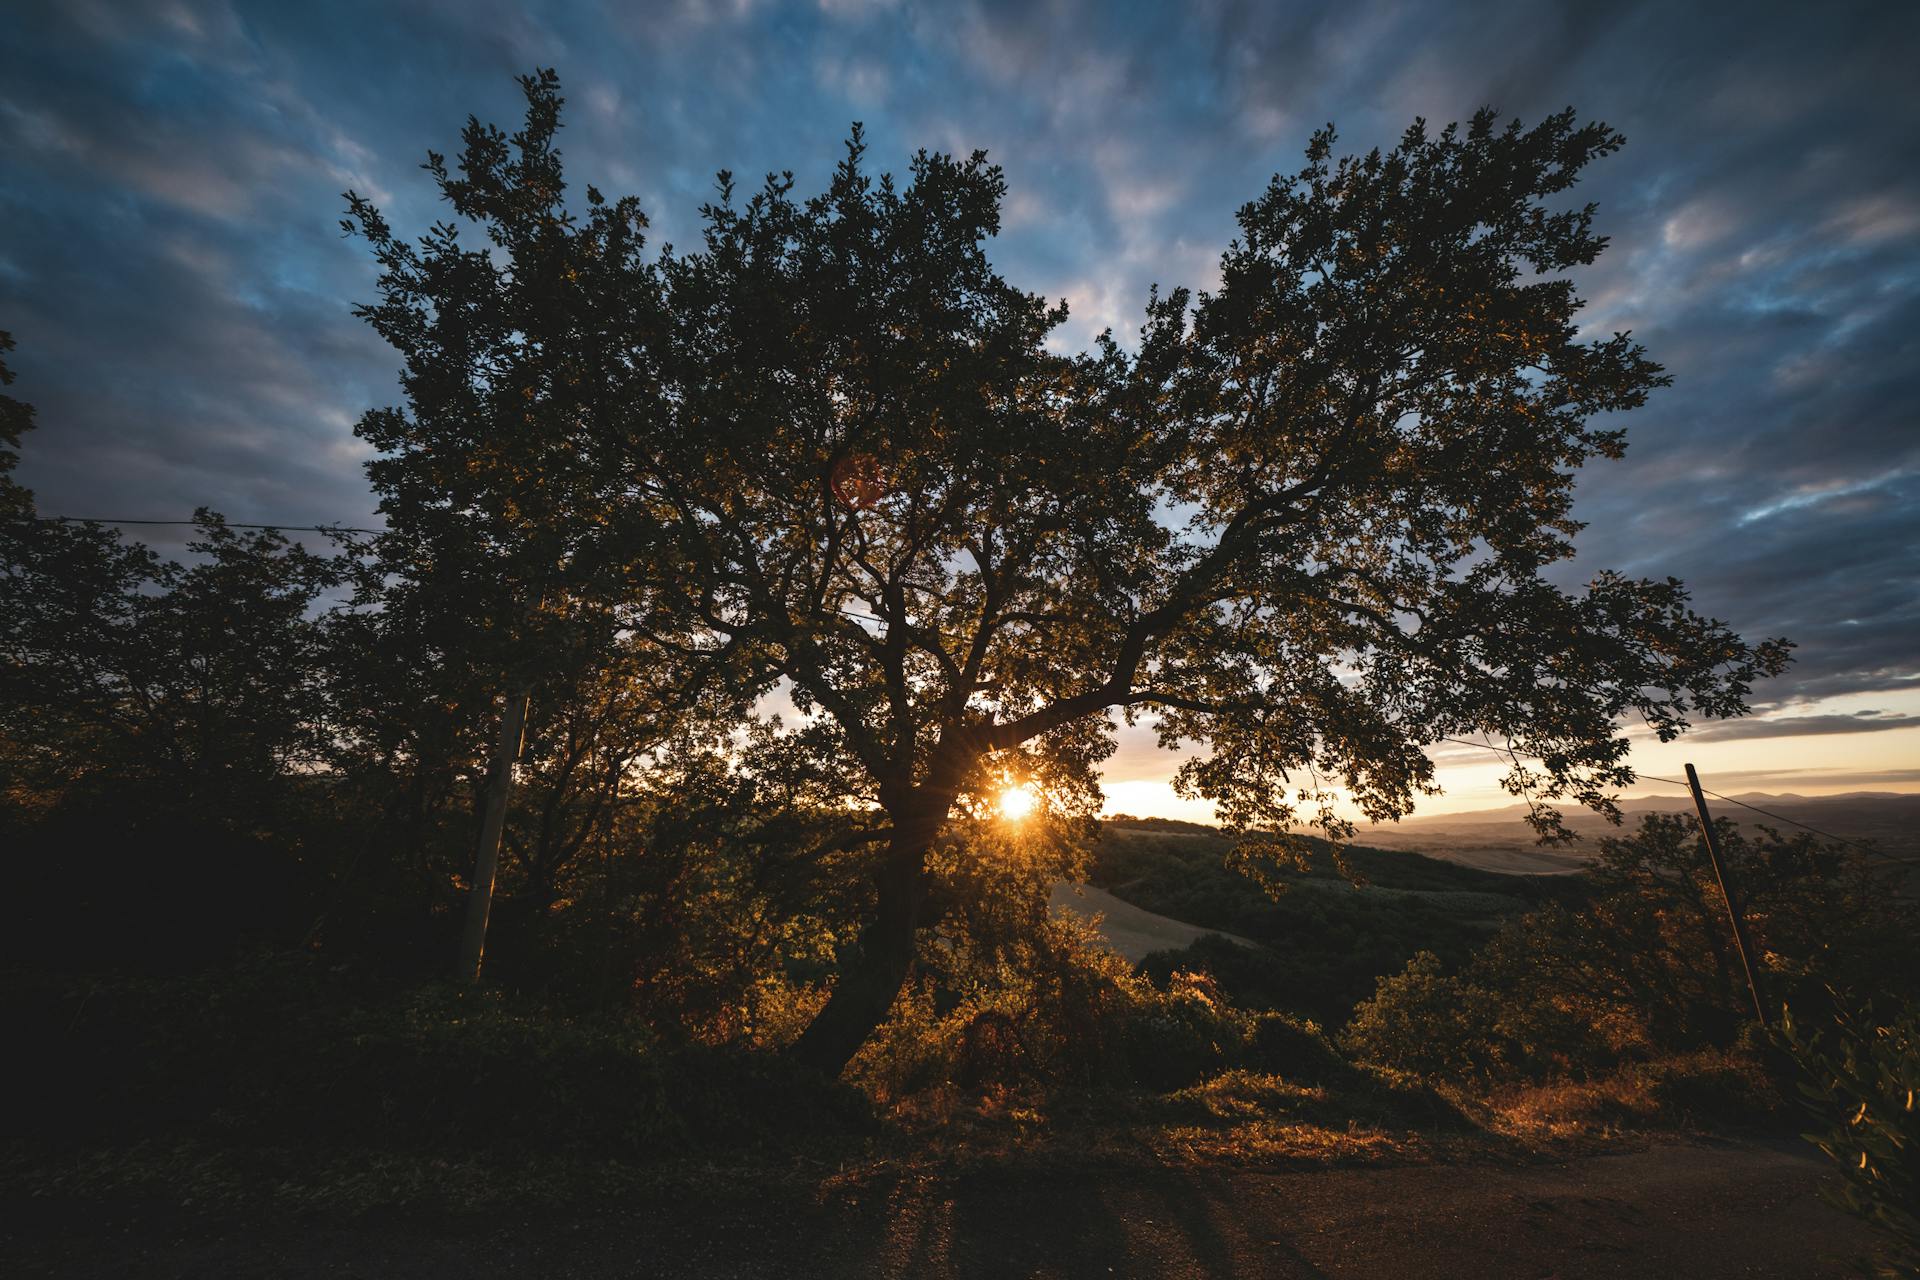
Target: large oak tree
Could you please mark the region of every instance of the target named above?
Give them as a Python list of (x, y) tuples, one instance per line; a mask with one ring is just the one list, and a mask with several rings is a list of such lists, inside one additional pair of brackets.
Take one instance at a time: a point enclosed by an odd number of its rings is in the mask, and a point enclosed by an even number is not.
[[(824, 194), (802, 200), (785, 174), (741, 198), (726, 173), (692, 251), (603, 255), (595, 296), (619, 310), (589, 324), (592, 388), (534, 386), (524, 430), (545, 432), (594, 530), (619, 529), (631, 588), (646, 598), (626, 633), (679, 662), (724, 652), (740, 696), (782, 687), (803, 715), (787, 746), (833, 783), (837, 827), (793, 855), (861, 859), (873, 896), (826, 1004), (795, 1047), (803, 1059), (837, 1071), (888, 1012), (930, 922), (930, 850), (1012, 783), (1029, 782), (1057, 806), (1085, 811), (1120, 719), (1148, 716), (1166, 744), (1197, 744), (1177, 782), (1242, 830), (1279, 831), (1304, 822), (1344, 835), (1337, 795), (1372, 819), (1400, 816), (1434, 785), (1429, 748), (1446, 736), (1483, 736), (1513, 751), (1509, 786), (1533, 799), (1547, 829), (1560, 799), (1602, 807), (1631, 777), (1623, 726), (1638, 718), (1670, 738), (1694, 716), (1740, 714), (1751, 681), (1785, 662), (1784, 644), (1751, 645), (1690, 609), (1681, 584), (1603, 574), (1569, 592), (1551, 574), (1572, 553), (1574, 471), (1625, 446), (1614, 414), (1637, 407), (1665, 378), (1627, 335), (1583, 337), (1572, 273), (1603, 250), (1591, 209), (1566, 199), (1584, 167), (1620, 146), (1619, 134), (1564, 112), (1529, 128), (1486, 114), (1436, 133), (1417, 121), (1391, 151), (1335, 159), (1332, 130), (1314, 136), (1304, 165), (1243, 207), (1214, 292), (1154, 294), (1137, 350), (1103, 337), (1089, 354), (1059, 355), (1048, 342), (1067, 312), (1004, 281), (989, 257), (1006, 180), (983, 156), (915, 155), (906, 181), (868, 174), (858, 127)], [(529, 203), (558, 209), (557, 84), (530, 78), (528, 130), (515, 141), (544, 157)], [(495, 217), (462, 193), (526, 190), (505, 144), (468, 150), (459, 179), (435, 172), (460, 212)], [(387, 450), (410, 448), (406, 419), (383, 420)]]

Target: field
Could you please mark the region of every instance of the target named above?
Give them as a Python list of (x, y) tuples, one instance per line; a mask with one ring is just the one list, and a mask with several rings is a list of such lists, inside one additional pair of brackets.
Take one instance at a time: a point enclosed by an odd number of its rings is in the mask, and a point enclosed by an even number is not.
[[(1348, 868), (1366, 881), (1355, 885), (1335, 865), (1329, 848), (1318, 843), (1305, 869), (1282, 869), (1274, 878), (1283, 891), (1276, 895), (1226, 864), (1235, 841), (1213, 828), (1169, 821), (1120, 819), (1104, 825), (1090, 884), (1106, 897), (1079, 899), (1088, 905), (1112, 899), (1120, 904), (1107, 922), (1117, 949), (1159, 976), (1181, 966), (1207, 969), (1239, 1004), (1305, 1014), (1332, 1031), (1344, 1022), (1354, 1003), (1371, 994), (1378, 977), (1398, 972), (1422, 949), (1456, 962), (1510, 917), (1542, 902), (1577, 895), (1579, 886), (1570, 880), (1503, 873), (1412, 853), (1360, 847), (1347, 851)], [(1195, 935), (1206, 931), (1255, 945), (1227, 947)]]

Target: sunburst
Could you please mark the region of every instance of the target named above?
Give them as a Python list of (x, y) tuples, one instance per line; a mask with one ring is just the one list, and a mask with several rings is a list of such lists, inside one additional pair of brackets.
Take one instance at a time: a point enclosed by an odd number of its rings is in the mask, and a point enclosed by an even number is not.
[(1026, 785), (1007, 787), (999, 794), (998, 805), (1002, 817), (1009, 821), (1018, 822), (1030, 815), (1039, 806), (1039, 797)]

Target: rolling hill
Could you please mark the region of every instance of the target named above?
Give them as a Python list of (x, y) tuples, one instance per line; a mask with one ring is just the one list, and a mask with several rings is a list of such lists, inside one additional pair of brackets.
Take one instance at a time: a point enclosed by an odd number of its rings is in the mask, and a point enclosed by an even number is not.
[[(1528, 809), (1523, 803), (1495, 809), (1409, 818), (1399, 823), (1370, 826), (1360, 830), (1355, 842), (1383, 849), (1415, 853), (1481, 869), (1512, 874), (1555, 874), (1578, 871), (1592, 855), (1594, 840), (1629, 831), (1644, 813), (1693, 813), (1692, 799), (1684, 795), (1633, 797), (1620, 802), (1626, 823), (1616, 829), (1594, 813), (1580, 808), (1562, 809), (1568, 825), (1581, 839), (1572, 846), (1540, 847), (1525, 820)], [(1768, 824), (1791, 834), (1797, 822), (1844, 839), (1867, 843), (1892, 856), (1920, 857), (1920, 794), (1862, 792), (1812, 797), (1790, 794), (1746, 793), (1731, 798), (1778, 816), (1772, 818), (1739, 805), (1709, 798), (1711, 811), (1750, 828)]]

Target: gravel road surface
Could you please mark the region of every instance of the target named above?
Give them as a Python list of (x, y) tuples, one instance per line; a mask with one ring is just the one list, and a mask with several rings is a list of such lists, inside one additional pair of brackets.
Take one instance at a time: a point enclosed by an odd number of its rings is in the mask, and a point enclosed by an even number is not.
[(102, 1277), (927, 1277), (1453, 1277), (1571, 1280), (1588, 1277), (1792, 1277), (1840, 1276), (1872, 1242), (1864, 1228), (1814, 1199), (1825, 1172), (1817, 1156), (1792, 1143), (1675, 1142), (1640, 1151), (1525, 1165), (1490, 1164), (1261, 1170), (1243, 1167), (1050, 1168), (994, 1165), (870, 1178), (860, 1185), (664, 1194), (609, 1210), (454, 1221), (180, 1220), (176, 1214), (14, 1202), (0, 1236), (0, 1270), (8, 1274)]

